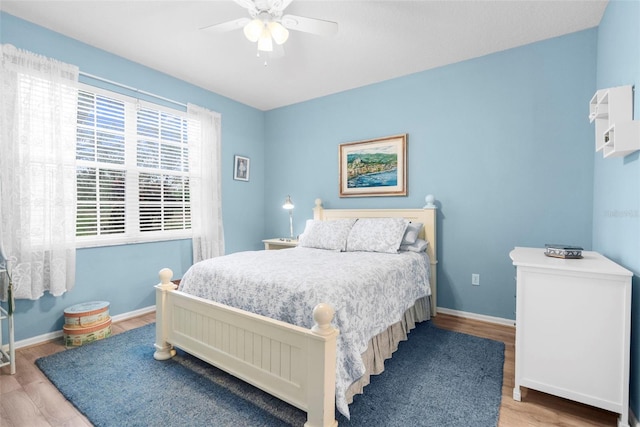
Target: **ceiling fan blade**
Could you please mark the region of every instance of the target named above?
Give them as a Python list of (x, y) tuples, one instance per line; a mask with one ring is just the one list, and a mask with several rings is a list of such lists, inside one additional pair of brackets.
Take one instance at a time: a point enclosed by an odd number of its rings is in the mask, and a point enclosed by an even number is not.
[(200, 28), (200, 30), (204, 30), (219, 33), (226, 32), (242, 28), (251, 20), (248, 18), (240, 18), (238, 19), (222, 23), (212, 25)]
[(235, 3), (242, 7), (250, 11), (251, 16), (257, 15), (259, 12), (257, 8), (255, 3), (251, 0), (233, 0)]
[(280, 19), (283, 26), (289, 29), (325, 36), (332, 36), (336, 34), (338, 30), (338, 25), (336, 22), (304, 17), (292, 15), (285, 15)]
[(272, 3), (270, 8), (268, 12), (272, 14), (281, 14), (284, 10), (292, 1), (293, 0), (272, 0)]

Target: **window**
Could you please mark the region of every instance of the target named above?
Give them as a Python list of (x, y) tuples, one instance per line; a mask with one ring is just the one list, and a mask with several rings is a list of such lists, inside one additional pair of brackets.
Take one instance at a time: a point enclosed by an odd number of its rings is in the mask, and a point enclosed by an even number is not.
[(140, 101), (117, 94), (82, 85), (78, 99), (76, 159), (77, 169), (77, 204), (76, 233), (78, 246), (90, 246), (183, 238), (191, 238), (191, 215), (189, 153), (189, 132), (199, 136), (199, 126), (183, 112)]

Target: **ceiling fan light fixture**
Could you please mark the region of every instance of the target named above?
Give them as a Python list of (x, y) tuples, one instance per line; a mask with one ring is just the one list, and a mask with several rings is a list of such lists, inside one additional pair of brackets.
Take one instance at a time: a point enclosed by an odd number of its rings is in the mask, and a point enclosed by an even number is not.
[(272, 38), (270, 33), (267, 27), (265, 26), (263, 31), (258, 40), (258, 51), (268, 52), (272, 52), (273, 51), (273, 47)]
[(267, 26), (272, 36), (274, 41), (279, 45), (284, 44), (287, 40), (289, 36), (289, 32), (283, 25), (278, 22), (272, 21)]
[(293, 0), (232, 0), (247, 11), (249, 16), (201, 28), (218, 33), (230, 31), (242, 28), (246, 38), (252, 43), (257, 43), (257, 57), (266, 52), (269, 58), (278, 58), (284, 55), (284, 49), (280, 46), (288, 41), (289, 33), (292, 30), (329, 37), (336, 34), (338, 27), (338, 23), (321, 19), (304, 17), (294, 15), (284, 14), (285, 10)]
[(260, 19), (255, 19), (251, 20), (248, 24), (246, 24), (243, 30), (246, 37), (249, 41), (253, 42), (257, 42), (261, 36), (265, 28), (264, 22)]

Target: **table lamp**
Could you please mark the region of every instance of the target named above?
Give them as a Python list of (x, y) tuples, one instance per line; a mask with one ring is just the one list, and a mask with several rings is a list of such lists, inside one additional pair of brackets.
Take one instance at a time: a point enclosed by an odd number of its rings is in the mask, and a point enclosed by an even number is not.
[(294, 239), (293, 230), (293, 221), (292, 212), (294, 208), (294, 205), (289, 195), (286, 198), (285, 202), (282, 207), (287, 210), (289, 211), (290, 234), (290, 239), (292, 240)]

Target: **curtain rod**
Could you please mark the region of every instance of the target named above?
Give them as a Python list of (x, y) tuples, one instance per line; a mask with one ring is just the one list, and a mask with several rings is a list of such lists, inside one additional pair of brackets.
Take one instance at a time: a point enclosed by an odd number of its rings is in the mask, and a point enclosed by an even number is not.
[(171, 103), (187, 108), (187, 104), (183, 103), (161, 96), (120, 83), (107, 79), (94, 75), (84, 72), (80, 71), (79, 74), (85, 77), (103, 82), (113, 85), (135, 92), (148, 96)]

